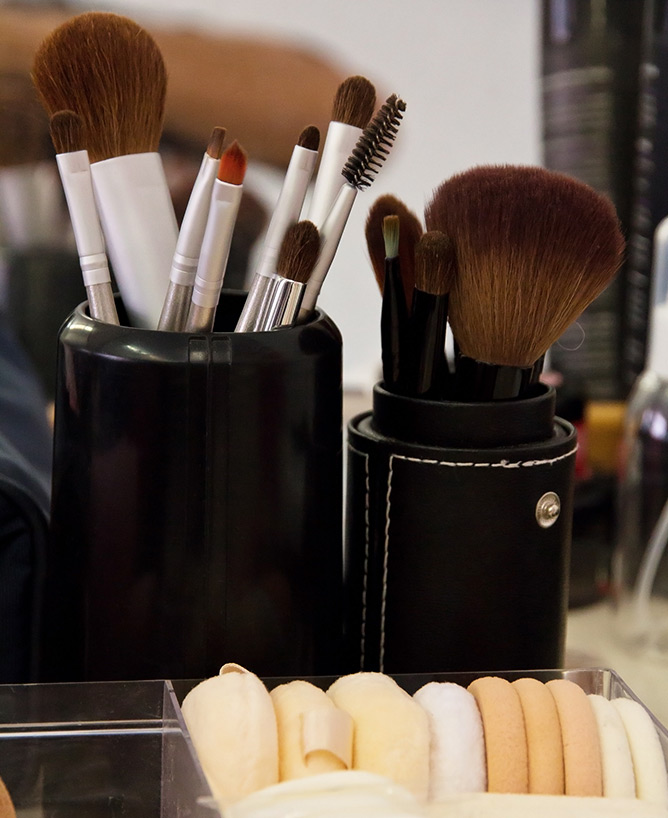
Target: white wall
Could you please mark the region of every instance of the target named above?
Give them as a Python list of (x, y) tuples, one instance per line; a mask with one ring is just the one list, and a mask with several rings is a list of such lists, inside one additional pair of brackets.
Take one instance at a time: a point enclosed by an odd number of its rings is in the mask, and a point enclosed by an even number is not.
[(358, 196), (350, 221), (319, 301), (340, 327), (344, 337), (345, 384), (367, 388), (379, 372), (379, 329), (380, 299), (367, 257), (362, 228), (369, 206), (380, 193), (391, 192), (420, 214), (433, 188), (452, 173), (480, 163), (538, 163), (540, 159), (540, 123), (538, 97), (540, 3), (536, 0), (327, 0), (174, 0), (88, 0), (85, 5), (164, 19), (187, 19), (189, 23), (265, 35), (274, 33), (321, 49), (353, 73), (368, 74), (383, 92), (397, 92), (407, 103), (406, 115), (393, 151), (372, 188)]

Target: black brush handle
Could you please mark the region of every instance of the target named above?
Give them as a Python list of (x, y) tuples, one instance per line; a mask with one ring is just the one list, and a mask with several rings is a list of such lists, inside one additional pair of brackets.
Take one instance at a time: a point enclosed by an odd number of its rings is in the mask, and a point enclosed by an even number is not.
[(383, 290), (381, 314), (381, 339), (383, 378), (386, 388), (391, 392), (402, 394), (406, 387), (406, 363), (408, 355), (408, 342), (409, 322), (408, 311), (400, 268), (399, 257), (385, 259), (385, 277)]
[(435, 295), (416, 288), (413, 293), (412, 310), (410, 321), (410, 345), (409, 352), (410, 358), (406, 368), (408, 372), (409, 382), (408, 392), (411, 396), (429, 399), (442, 398), (446, 390), (449, 373), (445, 352), (445, 338), (447, 325), (448, 295)]
[(454, 396), (457, 401), (484, 401), (512, 400), (524, 397), (531, 392), (531, 388), (538, 382), (542, 366), (542, 359), (528, 367), (492, 364), (479, 361), (460, 353), (455, 356)]

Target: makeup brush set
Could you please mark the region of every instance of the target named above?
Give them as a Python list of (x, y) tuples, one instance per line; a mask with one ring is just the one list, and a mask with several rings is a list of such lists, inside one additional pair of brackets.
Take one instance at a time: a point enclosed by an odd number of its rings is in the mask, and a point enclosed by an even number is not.
[[(233, 654), (264, 673), (307, 674), (339, 671), (342, 647), (342, 442), (341, 333), (316, 303), (358, 192), (369, 186), (388, 155), (406, 104), (393, 94), (376, 110), (376, 90), (366, 77), (350, 76), (338, 88), (310, 201), (304, 204), (319, 154), (320, 131), (307, 125), (297, 139), (246, 295), (222, 289), (247, 166), (246, 152), (236, 140), (227, 145), (225, 128), (213, 128), (179, 231), (158, 151), (168, 75), (154, 39), (133, 21), (115, 14), (93, 12), (74, 16), (52, 32), (36, 51), (32, 77), (47, 111), (89, 301), (76, 309), (59, 332), (50, 553), (47, 568), (42, 676), (46, 679), (186, 678), (206, 675), (223, 654)], [(111, 292), (111, 267), (122, 298)]]

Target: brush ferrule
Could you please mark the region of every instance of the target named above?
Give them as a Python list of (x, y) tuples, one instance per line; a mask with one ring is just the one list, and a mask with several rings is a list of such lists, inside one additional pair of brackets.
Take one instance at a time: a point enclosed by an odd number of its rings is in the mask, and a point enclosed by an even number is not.
[(270, 295), (266, 300), (257, 330), (266, 331), (294, 325), (305, 290), (305, 284), (276, 275)]
[(323, 149), (309, 210), (308, 219), (314, 223), (319, 229), (324, 226), (325, 221), (343, 183), (341, 172), (362, 133), (362, 129), (355, 126), (340, 122), (332, 121), (329, 125)]
[(86, 256), (80, 256), (80, 264), (84, 285), (86, 287), (99, 284), (110, 283), (110, 275), (106, 253), (99, 253)]
[(290, 162), (266, 234), (256, 269), (256, 273), (266, 276), (274, 273), (281, 244), (288, 226), (298, 221), (306, 193), (318, 155), (316, 151), (296, 145), (293, 150)]
[(170, 281), (175, 284), (192, 287), (194, 283), (198, 265), (199, 257), (189, 257), (181, 255), (177, 252), (175, 252), (170, 273)]
[(454, 392), (457, 400), (475, 402), (519, 399), (532, 394), (532, 386), (538, 382), (540, 373), (540, 362), (528, 367), (493, 364), (482, 362), (459, 353), (455, 357), (455, 377)]
[(96, 206), (90, 166), (86, 150), (63, 154), (59, 154), (56, 158), (69, 212), (78, 253), (80, 257), (94, 256), (105, 253), (105, 243)]
[[(216, 178), (219, 161), (205, 153), (198, 174), (194, 183), (178, 236), (175, 254), (175, 263), (178, 255), (179, 259), (194, 259), (195, 269), (206, 227), (213, 186)], [(181, 260), (181, 264), (188, 263)]]
[(256, 331), (260, 328), (264, 312), (272, 294), (276, 278), (276, 274), (268, 275), (255, 274), (251, 286), (235, 330), (237, 332), (247, 332)]

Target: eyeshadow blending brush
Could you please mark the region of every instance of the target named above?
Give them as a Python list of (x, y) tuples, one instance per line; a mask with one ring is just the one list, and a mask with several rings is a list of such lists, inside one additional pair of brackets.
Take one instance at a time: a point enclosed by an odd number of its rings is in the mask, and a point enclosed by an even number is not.
[(289, 227), (282, 242), (276, 266), (276, 272), (271, 278), (273, 284), (271, 295), (267, 301), (256, 330), (265, 331), (293, 325), (296, 320), (305, 288), (316, 262), (320, 246), (320, 238), (317, 228), (309, 220), (303, 220)]
[(235, 224), (241, 200), (247, 163), (246, 153), (236, 140), (221, 155), (217, 178), (214, 182), (208, 216), (200, 253), (190, 307), (185, 328), (187, 332), (207, 332), (212, 330), (217, 306), (223, 282)]
[(376, 92), (372, 83), (365, 77), (357, 75), (349, 77), (341, 83), (334, 98), (331, 119), (327, 132), (307, 217), (320, 229), (323, 225), (342, 185), (341, 170), (355, 146), (363, 131), (367, 127), (373, 116), (376, 104)]
[(403, 393), (406, 376), (406, 362), (408, 335), (408, 310), (402, 281), (399, 256), (400, 220), (396, 214), (384, 216), (382, 229), (385, 251), (385, 267), (380, 324), (381, 332), (382, 365), (384, 386), (390, 392)]
[(195, 180), (182, 222), (172, 263), (168, 288), (158, 325), (159, 330), (183, 331), (187, 319), (202, 242), (206, 226), (213, 187), (217, 176), (226, 132), (224, 128), (215, 127), (212, 133)]
[(415, 249), (415, 281), (409, 325), (408, 359), (406, 369), (408, 383), (406, 394), (425, 399), (438, 399), (447, 396), (449, 372), (445, 352), (445, 347), (449, 294), (456, 275), (456, 258), (454, 244), (447, 236), (439, 231), (427, 231), (418, 239)]
[(266, 296), (266, 291), (270, 284), (268, 280), (275, 272), (277, 259), (287, 228), (298, 221), (306, 193), (317, 159), (320, 140), (320, 131), (314, 126), (309, 126), (302, 131), (295, 147), (265, 236), (260, 255), (245, 304), (236, 327), (236, 331), (249, 331), (256, 321), (258, 311)]
[(162, 128), (166, 89), (166, 73), (162, 56), (152, 37), (132, 20), (112, 13), (88, 12), (70, 19), (54, 30), (41, 44), (34, 58), (33, 79), (49, 114), (65, 109), (77, 112), (85, 124), (93, 184), (110, 260), (130, 318), (135, 325), (154, 328), (158, 323), (177, 239), (177, 224), (160, 156), (157, 151)]
[(456, 249), (457, 272), (449, 303), (449, 320), (458, 349), (455, 371), (456, 399), (474, 401), (513, 399), (525, 395), (540, 374), (540, 361), (550, 346), (611, 281), (623, 259), (624, 241), (615, 210), (610, 200), (587, 185), (565, 175), (537, 167), (509, 166), (481, 166), (454, 176), (436, 190), (426, 210), (427, 229), (438, 229), (452, 238)]
[(79, 114), (65, 110), (55, 113), (50, 119), (50, 132), (56, 152), (56, 160), (70, 216), (91, 316), (104, 322), (118, 325), (119, 321), (113, 295), (104, 239), (96, 208), (83, 123)]
[(398, 130), (406, 106), (405, 102), (393, 94), (385, 102), (362, 133), (341, 172), (344, 181), (321, 229), (321, 247), (319, 257), (308, 281), (299, 317), (300, 321), (306, 321), (315, 308), (320, 290), (336, 253), (345, 226), (358, 192), (365, 189), (371, 185), (378, 171), (387, 157)]
[(386, 215), (395, 214), (399, 217), (400, 224), (399, 233), (399, 255), (401, 274), (404, 285), (404, 290), (407, 304), (411, 303), (415, 281), (415, 250), (416, 244), (423, 231), (422, 224), (418, 218), (401, 200), (390, 194), (383, 194), (374, 203), (369, 210), (365, 226), (365, 235), (367, 247), (378, 286), (381, 293), (383, 292), (385, 269), (385, 246), (383, 238), (383, 220)]

